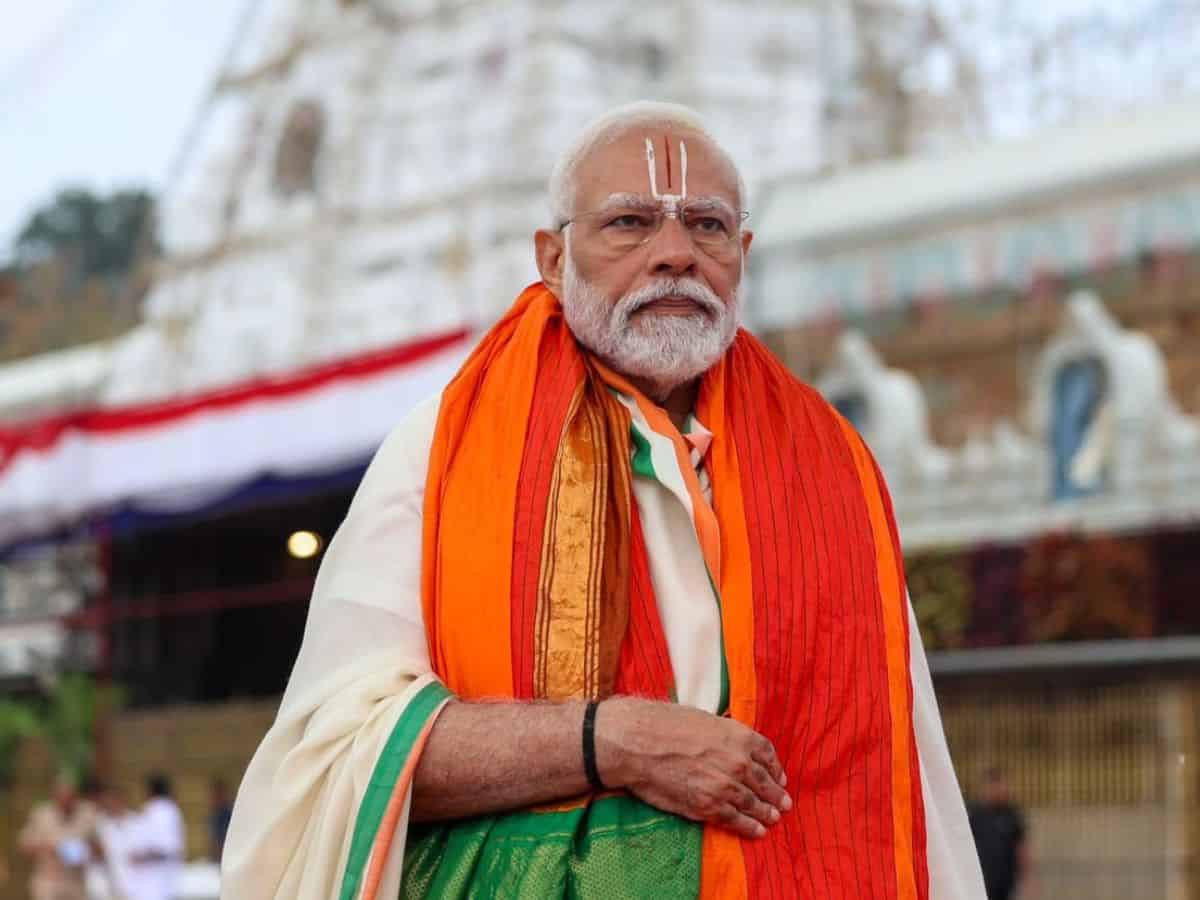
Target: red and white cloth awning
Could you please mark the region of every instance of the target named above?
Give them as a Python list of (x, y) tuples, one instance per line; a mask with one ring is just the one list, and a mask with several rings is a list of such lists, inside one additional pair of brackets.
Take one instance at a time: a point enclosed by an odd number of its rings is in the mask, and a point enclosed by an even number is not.
[(173, 512), (204, 506), (263, 474), (290, 477), (338, 470), (372, 454), (391, 428), (419, 402), (443, 388), (467, 356), (473, 343), (467, 331), (458, 331), (304, 371), (284, 378), (252, 381), (202, 395), (126, 407), (87, 409), (44, 420), (0, 426), (0, 547), (74, 522), (119, 504), (136, 503), (152, 511)]

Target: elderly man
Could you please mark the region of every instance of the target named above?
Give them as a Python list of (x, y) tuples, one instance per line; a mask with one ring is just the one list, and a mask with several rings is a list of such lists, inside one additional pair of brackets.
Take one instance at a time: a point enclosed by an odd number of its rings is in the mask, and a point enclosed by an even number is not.
[(541, 282), (525, 290), (439, 398), (421, 407), (387, 439), (369, 470), (318, 576), (304, 642), (276, 722), (248, 770), (236, 802), (224, 863), (225, 900), (429, 897), (983, 898), (978, 865), (908, 602), (889, 500), (869, 453), (853, 430), (739, 326), (743, 267), (751, 242), (738, 170), (692, 112), (672, 105), (637, 103), (588, 127), (550, 178), (556, 226), (534, 235)]

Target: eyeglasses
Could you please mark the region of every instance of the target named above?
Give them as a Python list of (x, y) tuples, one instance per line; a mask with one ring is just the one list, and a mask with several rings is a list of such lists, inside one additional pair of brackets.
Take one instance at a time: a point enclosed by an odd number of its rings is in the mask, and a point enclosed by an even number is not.
[(749, 212), (735, 210), (723, 201), (702, 198), (680, 204), (648, 200), (644, 202), (619, 204), (597, 211), (582, 213), (560, 223), (559, 231), (577, 223), (614, 253), (628, 253), (647, 243), (658, 234), (667, 218), (677, 219), (698, 249), (715, 258), (723, 258), (736, 252), (736, 241)]

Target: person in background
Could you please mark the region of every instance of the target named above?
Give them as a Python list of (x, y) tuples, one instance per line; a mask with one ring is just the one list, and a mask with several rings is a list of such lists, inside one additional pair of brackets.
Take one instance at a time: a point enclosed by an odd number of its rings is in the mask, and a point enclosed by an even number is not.
[(988, 900), (1010, 900), (1015, 897), (1028, 871), (1026, 827), (1023, 815), (1012, 801), (1011, 792), (1003, 770), (997, 767), (987, 771), (981, 802), (970, 805), (969, 820), (980, 858)]
[(18, 837), (18, 849), (33, 860), (29, 891), (30, 900), (85, 900), (85, 867), (87, 860), (86, 839), (93, 829), (96, 813), (94, 805), (81, 798), (75, 780), (63, 775), (57, 782), (52, 799), (34, 808)]
[(225, 840), (232, 814), (232, 799), (226, 782), (220, 778), (215, 778), (211, 784), (209, 826), (210, 846), (211, 858), (218, 863), (221, 858)]
[(182, 815), (171, 795), (171, 787), (168, 778), (162, 774), (153, 774), (146, 781), (149, 798), (139, 814), (129, 857), (131, 864), (128, 893), (130, 900), (174, 900), (185, 851), (185, 841)]
[(97, 803), (99, 810), (94, 830), (89, 839), (90, 860), (87, 870), (87, 894), (90, 900), (131, 900), (129, 879), (131, 862), (129, 857), (136, 835), (138, 818), (129, 806), (122, 790), (114, 786), (102, 786), (98, 792)]

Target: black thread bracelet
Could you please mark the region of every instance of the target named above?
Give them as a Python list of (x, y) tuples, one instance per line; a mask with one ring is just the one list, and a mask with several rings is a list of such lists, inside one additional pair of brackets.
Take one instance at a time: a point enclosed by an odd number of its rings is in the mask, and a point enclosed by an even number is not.
[(595, 737), (595, 720), (599, 702), (590, 700), (585, 707), (582, 730), (582, 748), (585, 773), (592, 790), (597, 793), (606, 790), (605, 786), (599, 774), (596, 760)]

